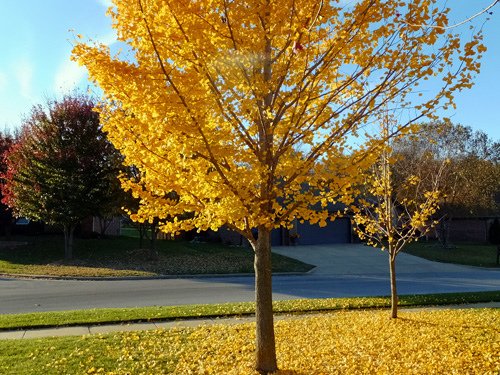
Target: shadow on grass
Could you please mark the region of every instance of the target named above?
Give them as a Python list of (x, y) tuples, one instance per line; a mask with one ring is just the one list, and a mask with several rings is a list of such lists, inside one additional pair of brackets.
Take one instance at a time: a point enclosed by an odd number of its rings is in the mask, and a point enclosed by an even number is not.
[[(138, 238), (122, 236), (114, 238), (94, 239), (75, 238), (74, 247), (74, 260), (63, 260), (63, 237), (56, 235), (42, 235), (31, 237), (18, 237), (13, 239), (16, 243), (24, 242), (28, 245), (0, 247), (0, 273), (15, 273), (61, 275), (89, 276), (158, 275), (207, 274), (253, 273), (253, 253), (249, 248), (228, 246), (218, 243), (193, 243), (186, 241), (157, 240), (156, 247), (157, 256), (151, 257), (152, 253), (147, 249), (140, 249)], [(313, 267), (299, 261), (273, 253), (273, 272), (306, 272)]]

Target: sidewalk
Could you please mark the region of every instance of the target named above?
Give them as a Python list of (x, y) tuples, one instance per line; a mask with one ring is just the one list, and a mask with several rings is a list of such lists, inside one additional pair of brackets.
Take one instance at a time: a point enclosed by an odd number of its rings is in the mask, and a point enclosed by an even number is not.
[[(90, 325), (21, 330), (4, 331), (0, 331), (0, 339), (26, 339), (50, 337), (72, 336), (76, 336), (92, 334), (101, 334), (117, 332), (163, 329), (193, 327), (204, 325), (225, 324), (238, 324), (254, 322), (256, 318), (252, 316), (241, 317), (194, 319), (157, 322), (130, 323), (99, 325)], [(491, 302), (485, 303), (420, 307), (400, 308), (401, 311), (412, 312), (427, 310), (460, 309), (477, 308), (500, 308), (500, 302)], [(342, 310), (333, 310), (330, 312), (318, 312), (291, 314), (275, 315), (275, 321), (290, 319), (299, 319), (305, 316), (320, 315), (337, 312)]]
[(209, 319), (177, 320), (179, 321), (151, 322), (114, 324), (61, 327), (22, 330), (6, 331), (0, 332), (0, 339), (26, 339), (48, 337), (75, 336), (93, 334), (102, 334), (106, 333), (130, 331), (151, 330), (162, 328), (166, 329), (178, 327), (194, 327), (202, 325), (210, 325), (218, 323), (233, 324), (242, 323), (252, 321), (253, 317), (247, 317), (243, 318)]

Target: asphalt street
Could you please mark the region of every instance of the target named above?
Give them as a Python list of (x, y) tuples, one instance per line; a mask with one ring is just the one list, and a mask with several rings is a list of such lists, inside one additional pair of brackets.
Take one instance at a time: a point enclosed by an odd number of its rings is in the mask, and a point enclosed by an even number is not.
[[(216, 277), (137, 280), (101, 280), (97, 281), (22, 279), (0, 278), (0, 314), (83, 309), (93, 308), (196, 304), (248, 301), (254, 301), (254, 278), (250, 276)], [(372, 253), (374, 249), (352, 247), (336, 248), (333, 252), (331, 247), (277, 249), (276, 252), (293, 252), (287, 255), (318, 265), (313, 272), (303, 275), (276, 275), (273, 280), (273, 296), (275, 300), (303, 298), (316, 298), (389, 295), (390, 291), (385, 254)], [(416, 294), (500, 290), (500, 270), (485, 269), (470, 267), (449, 265), (426, 261), (401, 253), (398, 281), (398, 293), (403, 294)], [(347, 250), (349, 255), (343, 256)]]
[[(122, 307), (216, 303), (254, 300), (254, 278), (244, 276), (189, 279), (99, 281), (0, 279), (0, 313), (15, 313), (113, 307)], [(315, 298), (388, 295), (390, 291), (387, 276), (378, 274), (366, 275), (311, 275), (300, 276), (275, 276), (273, 284), (274, 299)], [(422, 294), (442, 292), (457, 292), (495, 290), (500, 289), (500, 272), (488, 271), (471, 271), (467, 272), (439, 274), (434, 273), (413, 275), (409, 274), (401, 275), (398, 280), (398, 289), (400, 294)]]

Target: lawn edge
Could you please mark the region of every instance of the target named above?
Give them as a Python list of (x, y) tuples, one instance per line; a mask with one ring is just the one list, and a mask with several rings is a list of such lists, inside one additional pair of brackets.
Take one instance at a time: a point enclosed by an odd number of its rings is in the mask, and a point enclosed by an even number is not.
[[(48, 275), (17, 274), (5, 273), (0, 273), (0, 278), (16, 279), (51, 280), (65, 280), (98, 281), (136, 280), (174, 279), (187, 278), (207, 278), (230, 277), (253, 277), (255, 273), (223, 273), (217, 274), (212, 273), (202, 274), (204, 273), (196, 274), (167, 274), (146, 276), (148, 275), (140, 276), (70, 276)], [(301, 275), (305, 275), (312, 272), (317, 266), (313, 266), (309, 271), (273, 272), (273, 276), (278, 275), (288, 276)]]
[[(231, 313), (202, 313), (198, 315), (183, 315), (164, 317), (147, 317), (124, 319), (119, 318), (99, 321), (81, 321), (56, 324), (51, 323), (0, 327), (0, 332), (49, 328), (58, 328), (84, 326), (94, 326), (114, 324), (129, 324), (151, 322), (186, 321), (190, 320), (227, 318), (253, 316), (255, 311), (242, 311)], [(411, 308), (441, 306), (456, 306), (495, 302), (500, 302), (500, 290), (492, 291), (453, 293), (425, 294), (403, 295), (399, 296), (400, 301), (399, 308)], [(301, 314), (337, 311), (366, 310), (386, 309), (390, 307), (390, 296), (373, 296), (369, 297), (331, 298), (326, 300), (344, 300), (344, 305), (333, 305), (329, 307), (290, 308), (274, 306), (274, 314)], [(239, 303), (227, 303), (221, 304), (167, 306), (171, 308), (183, 308), (187, 310), (196, 306), (208, 306), (235, 305)], [(13, 317), (32, 314), (39, 315), (54, 313), (70, 314), (76, 310), (69, 311), (45, 312), (39, 312), (23, 314), (3, 314)], [(274, 301), (277, 305), (297, 301), (310, 301), (314, 303), (322, 299), (302, 299), (298, 300), (290, 300)], [(382, 303), (367, 303), (356, 304), (356, 301), (364, 299), (387, 299)], [(91, 309), (92, 311), (111, 310), (110, 309)], [(418, 301), (418, 298), (431, 299), (427, 301)], [(137, 308), (126, 308), (121, 310), (133, 310)], [(352, 304), (345, 304), (348, 300)]]

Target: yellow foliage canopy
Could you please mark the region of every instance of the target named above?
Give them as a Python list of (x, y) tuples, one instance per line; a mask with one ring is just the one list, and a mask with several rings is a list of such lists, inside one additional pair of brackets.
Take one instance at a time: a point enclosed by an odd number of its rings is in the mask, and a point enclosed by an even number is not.
[[(142, 221), (155, 216), (176, 218), (164, 223), (164, 231), (216, 228), (226, 224), (251, 238), (251, 228), (287, 225), (295, 218), (324, 223), (329, 214), (325, 202), (351, 202), (358, 176), (376, 158), (378, 138), (352, 150), (349, 143), (372, 118), (390, 103), (399, 107), (411, 104), (418, 111), (401, 128), (407, 128), (416, 117), (427, 115), (439, 104), (451, 104), (453, 91), (470, 86), (472, 77), (479, 69), (478, 59), (483, 51), (478, 34), (464, 46), (457, 35), (447, 34), (444, 29), (427, 25), (447, 26), (447, 10), (442, 11), (438, 0), (385, 1), (363, 0), (348, 8), (334, 1), (255, 0), (243, 1), (207, 0), (192, 1), (186, 0), (115, 0), (109, 11), (119, 40), (129, 46), (130, 54), (112, 56), (107, 46), (81, 42), (74, 47), (73, 58), (88, 69), (90, 76), (103, 89), (104, 97), (100, 110), (104, 127), (113, 143), (125, 155), (127, 163), (138, 168), (141, 173), (140, 181), (124, 179), (123, 185), (141, 199), (141, 208), (135, 218)], [(412, 94), (419, 81), (441, 77), (443, 89), (424, 99)], [(176, 201), (165, 197), (173, 191), (178, 195)]]
[[(407, 244), (417, 240), (429, 232), (436, 223), (433, 219), (443, 195), (439, 190), (443, 172), (447, 164), (445, 160), (438, 170), (430, 170), (425, 168), (414, 170), (398, 168), (397, 173), (403, 180), (398, 181), (394, 178), (392, 167), (398, 160), (392, 153), (390, 142), (388, 141), (382, 149), (380, 158), (372, 168), (365, 181), (367, 199), (359, 200), (359, 208), (353, 217), (357, 225), (355, 229), (361, 239), (373, 246), (387, 249), (392, 261), (396, 256)], [(382, 133), (387, 135), (395, 124), (387, 114), (381, 125)], [(424, 165), (429, 155), (422, 155), (419, 162)]]

